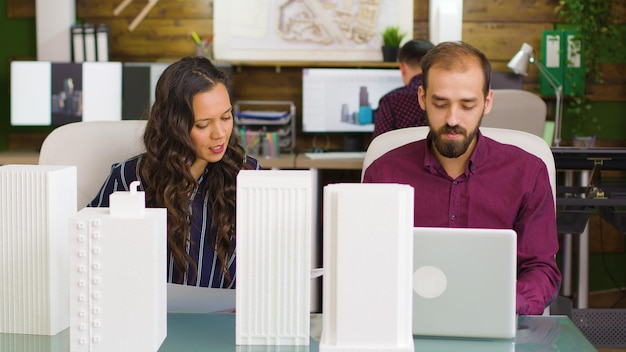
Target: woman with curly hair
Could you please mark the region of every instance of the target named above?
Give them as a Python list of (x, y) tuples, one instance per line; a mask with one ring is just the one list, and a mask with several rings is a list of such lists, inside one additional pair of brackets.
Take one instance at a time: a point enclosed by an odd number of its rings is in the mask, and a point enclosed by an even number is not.
[(157, 82), (155, 98), (143, 137), (146, 152), (114, 165), (99, 193), (88, 206), (95, 207), (109, 207), (109, 194), (118, 191), (128, 191), (131, 181), (140, 181), (140, 187), (145, 193), (147, 207), (167, 209), (168, 272), (168, 282), (205, 287), (235, 288), (235, 250), (236, 180), (238, 172), (242, 169), (260, 169), (259, 161), (245, 154), (237, 134), (233, 133), (234, 122), (228, 87), (227, 77), (208, 60), (202, 57), (186, 57), (170, 65), (163, 73)]

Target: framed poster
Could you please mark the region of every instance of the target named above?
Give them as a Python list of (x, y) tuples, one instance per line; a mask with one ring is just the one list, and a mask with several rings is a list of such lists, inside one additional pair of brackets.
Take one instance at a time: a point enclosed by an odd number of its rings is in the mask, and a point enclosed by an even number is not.
[(213, 49), (215, 58), (219, 60), (238, 61), (382, 61), (381, 47), (382, 43), (381, 32), (388, 26), (398, 26), (401, 31), (406, 33), (405, 41), (413, 37), (413, 0), (214, 0), (213, 34), (214, 32)]

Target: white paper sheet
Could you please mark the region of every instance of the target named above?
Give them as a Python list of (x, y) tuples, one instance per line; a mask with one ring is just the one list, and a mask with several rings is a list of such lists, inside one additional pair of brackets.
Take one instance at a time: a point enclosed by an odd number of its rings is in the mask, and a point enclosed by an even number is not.
[(167, 288), (167, 311), (173, 313), (204, 313), (230, 311), (234, 311), (235, 307), (235, 289), (224, 289), (200, 287), (168, 283)]
[[(173, 313), (204, 313), (230, 311), (235, 311), (235, 289), (223, 289), (200, 287), (167, 283), (167, 311)], [(324, 268), (316, 268), (311, 270), (311, 278), (312, 280), (323, 276)]]

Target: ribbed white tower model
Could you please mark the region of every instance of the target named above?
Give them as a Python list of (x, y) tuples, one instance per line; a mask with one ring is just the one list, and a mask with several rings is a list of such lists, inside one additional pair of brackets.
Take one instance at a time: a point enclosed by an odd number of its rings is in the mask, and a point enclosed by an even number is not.
[(237, 183), (237, 278), (236, 301), (236, 345), (308, 345), (310, 341), (310, 284), (311, 252), (314, 206), (314, 178), (310, 170), (244, 170), (239, 173)]
[(323, 326), (319, 351), (413, 351), (412, 318), (412, 306), (413, 198), (413, 188), (407, 185), (389, 184), (334, 184), (324, 187), (324, 235)]
[(136, 190), (139, 182), (132, 182), (129, 192), (114, 192), (110, 197), (110, 208), (85, 208), (72, 218), (70, 224), (70, 352), (119, 351), (157, 351), (167, 335), (166, 272), (167, 214), (166, 209), (145, 208), (145, 194)]
[(33, 165), (0, 165), (0, 333), (10, 333), (44, 335), (54, 335), (69, 327), (68, 304), (68, 218), (76, 214), (77, 180), (76, 167)]

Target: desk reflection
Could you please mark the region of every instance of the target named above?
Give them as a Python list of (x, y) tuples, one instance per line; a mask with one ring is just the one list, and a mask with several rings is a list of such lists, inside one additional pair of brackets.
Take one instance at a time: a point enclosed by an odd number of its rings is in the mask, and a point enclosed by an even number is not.
[[(415, 351), (454, 352), (473, 352), (568, 351), (593, 352), (597, 351), (567, 316), (523, 316), (518, 318), (518, 328), (515, 340), (475, 340), (448, 338), (436, 338), (414, 337)], [(235, 346), (235, 314), (197, 314), (169, 313), (168, 318), (168, 335), (158, 352), (177, 352), (181, 351), (250, 352), (260, 351), (271, 352), (285, 352), (289, 351), (306, 352), (315, 352), (319, 350), (318, 344), (321, 335), (322, 323), (321, 315), (315, 313), (311, 317), (311, 340), (309, 346)], [(69, 328), (54, 336), (48, 336), (9, 334), (0, 334), (0, 352), (69, 352)], [(139, 326), (136, 333), (142, 333)]]

